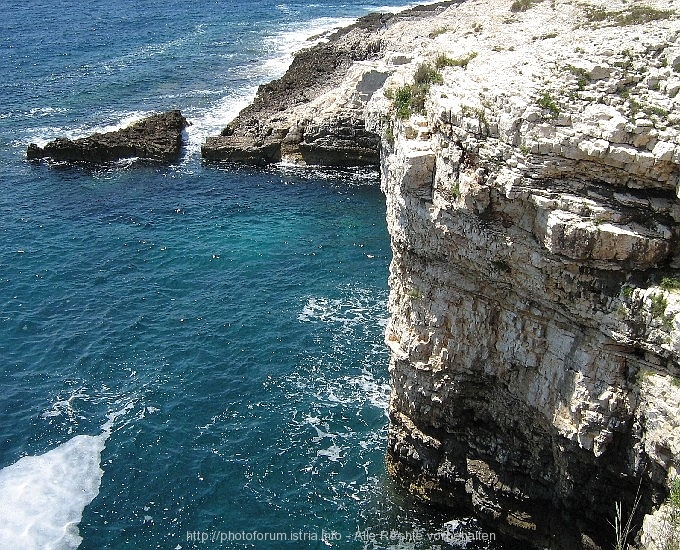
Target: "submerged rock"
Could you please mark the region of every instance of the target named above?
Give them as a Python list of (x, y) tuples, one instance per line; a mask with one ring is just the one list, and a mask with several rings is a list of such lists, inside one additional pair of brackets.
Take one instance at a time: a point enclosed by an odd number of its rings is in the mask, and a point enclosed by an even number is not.
[(58, 138), (50, 142), (42, 148), (33, 143), (28, 146), (27, 155), (28, 160), (47, 158), (57, 161), (101, 163), (110, 162), (125, 158), (137, 157), (168, 162), (175, 160), (179, 155), (182, 143), (182, 131), (189, 124), (179, 110), (175, 110), (152, 115), (120, 130), (103, 133), (96, 133), (90, 136), (74, 140), (66, 138)]

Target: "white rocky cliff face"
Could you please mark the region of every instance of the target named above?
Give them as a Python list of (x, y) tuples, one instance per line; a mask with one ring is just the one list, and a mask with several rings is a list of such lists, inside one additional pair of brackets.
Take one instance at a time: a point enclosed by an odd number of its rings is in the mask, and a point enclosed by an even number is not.
[[(633, 532), (645, 521), (637, 541), (649, 548), (664, 548), (673, 538), (674, 509), (665, 501), (676, 474), (680, 438), (680, 295), (675, 289), (680, 266), (680, 172), (680, 4), (527, 2), (513, 13), (510, 2), (468, 1), (404, 32), (409, 47), (385, 53), (384, 60), (405, 59), (367, 104), (368, 127), (383, 135), (382, 174), (393, 253), (390, 278), (390, 322), (385, 339), (392, 352), (388, 468), (413, 491), (437, 503), (474, 510), (500, 530), (554, 548), (609, 547), (614, 543), (616, 504), (620, 502), (624, 522), (634, 508)], [(400, 93), (425, 61), (433, 67), (441, 54), (439, 74), (429, 85), (422, 115), (398, 115)]]

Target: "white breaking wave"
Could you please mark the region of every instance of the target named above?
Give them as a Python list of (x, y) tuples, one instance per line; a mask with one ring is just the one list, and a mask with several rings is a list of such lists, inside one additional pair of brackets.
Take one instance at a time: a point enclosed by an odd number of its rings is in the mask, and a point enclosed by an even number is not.
[(23, 457), (15, 463), (0, 470), (0, 548), (8, 550), (75, 550), (82, 541), (78, 528), (84, 509), (98, 495), (104, 471), (100, 468), (101, 454), (110, 435), (113, 421), (131, 407), (131, 405), (111, 415), (98, 436), (79, 435), (41, 455)]

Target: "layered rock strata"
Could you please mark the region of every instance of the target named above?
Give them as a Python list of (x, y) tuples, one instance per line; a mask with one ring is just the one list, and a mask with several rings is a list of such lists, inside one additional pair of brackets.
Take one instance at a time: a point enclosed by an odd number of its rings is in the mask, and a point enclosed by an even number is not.
[[(645, 521), (638, 539), (651, 548), (663, 548), (669, 539), (668, 488), (676, 475), (680, 437), (680, 342), (680, 280), (679, 127), (680, 53), (678, 3), (644, 7), (606, 4), (578, 5), (542, 2), (514, 13), (509, 2), (468, 2), (439, 17), (442, 32), (414, 55), (409, 74), (397, 73), (384, 84), (394, 99), (424, 63), (440, 64), (440, 79), (429, 87), (424, 114), (400, 120), (395, 102), (377, 93), (370, 102), (368, 126), (383, 134), (382, 174), (393, 253), (390, 275), (390, 321), (385, 339), (391, 350), (392, 391), (387, 463), (391, 472), (424, 499), (473, 511), (500, 531), (552, 548), (612, 547), (617, 502), (624, 522), (634, 509), (633, 536)], [(640, 13), (656, 18), (646, 24)]]
[(296, 54), (290, 67), (283, 77), (260, 87), (252, 104), (247, 107), (217, 136), (209, 137), (202, 147), (202, 156), (208, 160), (220, 160), (262, 165), (282, 161), (304, 164), (336, 166), (378, 165), (380, 138), (375, 132), (367, 130), (364, 125), (366, 104), (375, 91), (381, 87), (399, 60), (389, 66), (385, 64), (382, 48), (398, 40), (398, 36), (385, 32), (396, 24), (432, 18), (453, 2), (444, 2), (439, 4), (419, 7), (396, 14), (372, 14), (362, 18), (355, 24), (332, 34), (317, 44)]
[(33, 143), (28, 146), (27, 158), (32, 160), (46, 158), (50, 158), (56, 161), (73, 162), (104, 163), (134, 157), (171, 162), (179, 156), (181, 150), (183, 129), (189, 124), (178, 109), (149, 116), (125, 128), (115, 131), (103, 133), (96, 133), (90, 136), (74, 140), (66, 138), (59, 138), (41, 147)]

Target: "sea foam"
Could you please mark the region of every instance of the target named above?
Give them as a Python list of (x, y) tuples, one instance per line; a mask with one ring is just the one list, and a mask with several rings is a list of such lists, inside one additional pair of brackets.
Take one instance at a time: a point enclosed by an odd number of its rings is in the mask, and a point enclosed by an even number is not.
[(110, 435), (113, 421), (120, 412), (110, 416), (101, 433), (96, 436), (78, 435), (55, 448), (41, 455), (23, 457), (15, 463), (0, 470), (0, 548), (10, 550), (69, 550), (77, 548), (82, 541), (78, 528), (84, 509), (99, 493), (103, 472), (100, 466), (101, 454)]

